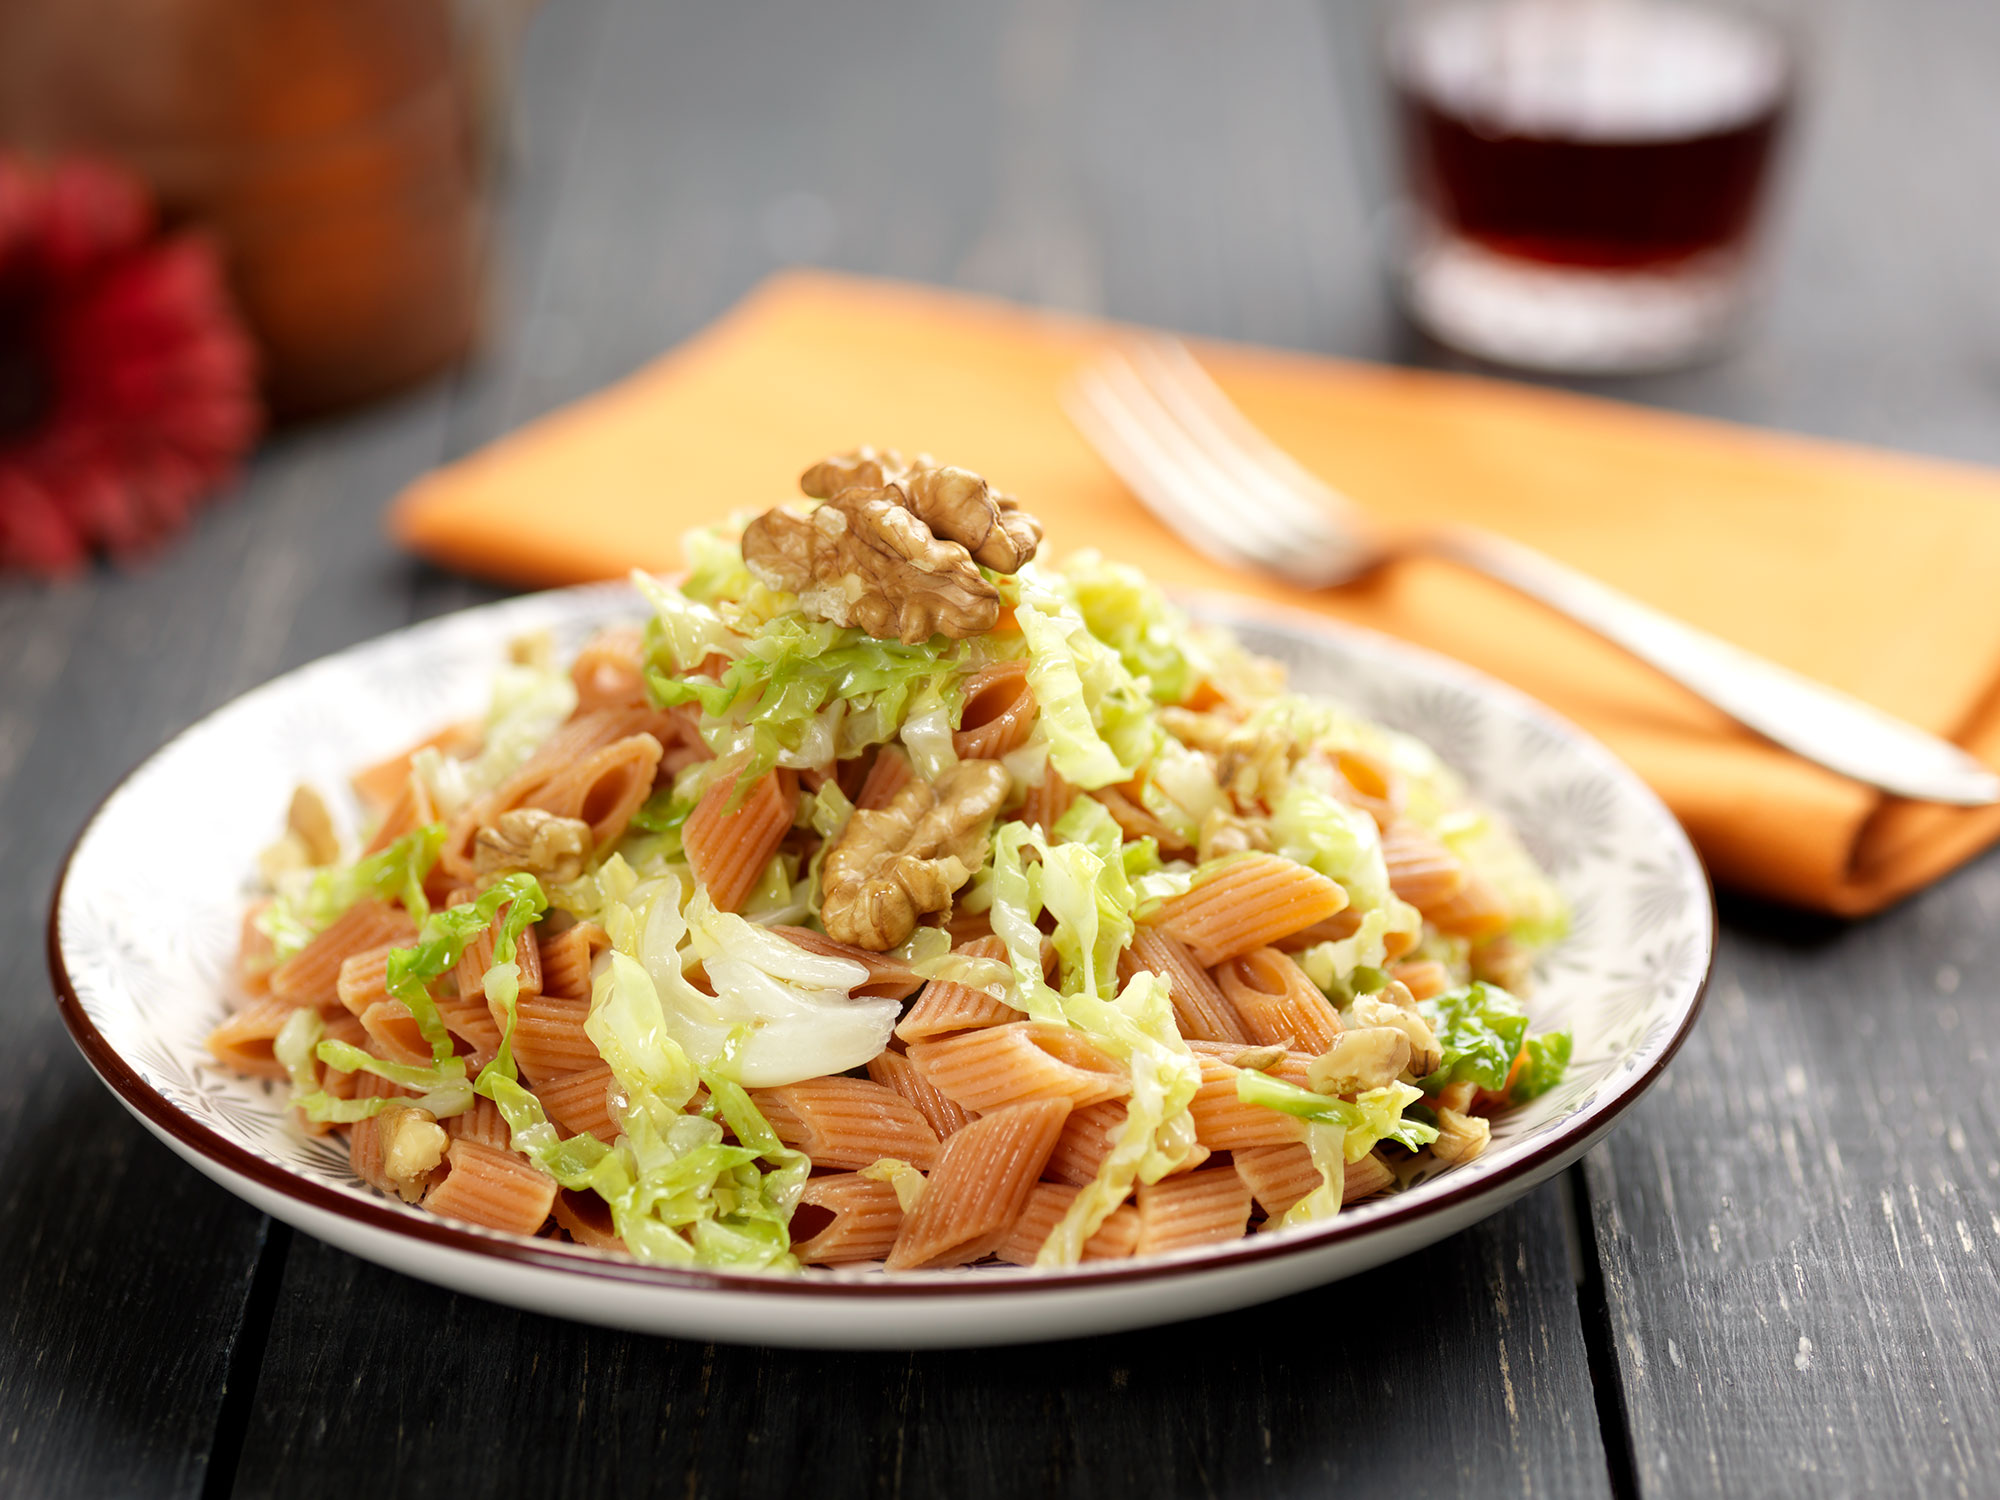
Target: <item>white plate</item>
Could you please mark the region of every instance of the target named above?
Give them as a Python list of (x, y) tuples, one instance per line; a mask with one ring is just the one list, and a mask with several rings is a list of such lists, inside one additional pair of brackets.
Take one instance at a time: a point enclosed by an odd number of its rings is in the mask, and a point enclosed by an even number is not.
[(728, 1341), (851, 1347), (977, 1345), (1082, 1335), (1188, 1318), (1252, 1304), (1349, 1275), (1425, 1246), (1490, 1214), (1580, 1156), (1658, 1075), (1692, 1025), (1710, 965), (1715, 922), (1708, 884), (1682, 831), (1658, 799), (1606, 751), (1532, 701), (1463, 667), (1385, 638), (1218, 598), (1195, 602), (1200, 614), (1233, 625), (1249, 647), (1285, 661), (1299, 690), (1331, 695), (1430, 742), (1513, 824), (1574, 905), (1572, 934), (1544, 960), (1531, 1004), (1538, 1027), (1570, 1027), (1577, 1049), (1565, 1084), (1496, 1122), (1491, 1147), (1474, 1163), (1315, 1225), (1176, 1255), (1060, 1272), (992, 1268), (952, 1273), (809, 1272), (796, 1278), (683, 1272), (564, 1245), (462, 1227), (378, 1196), (349, 1175), (344, 1149), (291, 1125), (277, 1084), (235, 1076), (210, 1060), (203, 1039), (231, 1008), (233, 959), (247, 878), (298, 780), (340, 788), (351, 769), (389, 755), (449, 720), (478, 714), (507, 639), (546, 626), (569, 648), (601, 622), (642, 613), (629, 589), (605, 586), (531, 596), (438, 619), (314, 663), (249, 693), (182, 733), (115, 789), (82, 833), (55, 890), (48, 952), (65, 1020), (84, 1055), (122, 1103), (182, 1158), (261, 1210), (350, 1252), (442, 1285), (541, 1312), (642, 1331)]

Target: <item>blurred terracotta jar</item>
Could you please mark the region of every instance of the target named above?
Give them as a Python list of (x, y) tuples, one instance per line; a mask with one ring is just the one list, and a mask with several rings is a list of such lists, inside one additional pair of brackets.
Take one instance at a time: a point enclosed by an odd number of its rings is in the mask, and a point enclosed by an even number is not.
[(505, 53), (524, 0), (56, 0), (0, 0), (0, 139), (30, 150), (93, 151), (131, 166), (154, 186), (169, 220), (206, 225), (222, 243), (238, 299), (261, 344), (268, 398), (278, 414), (304, 414), (349, 404), (433, 374), (466, 354), (480, 331), (490, 205), (490, 137)]

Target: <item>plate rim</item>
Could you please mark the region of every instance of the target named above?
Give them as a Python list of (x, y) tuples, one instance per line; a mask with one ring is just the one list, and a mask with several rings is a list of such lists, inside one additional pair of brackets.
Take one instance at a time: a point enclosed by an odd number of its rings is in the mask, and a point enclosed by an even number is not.
[(1685, 829), (1657, 793), (1603, 743), (1546, 704), (1473, 666), (1412, 642), (1301, 609), (1222, 591), (1174, 591), (1177, 599), (1226, 615), (1303, 631), (1360, 637), (1390, 654), (1420, 657), (1429, 666), (1551, 722), (1600, 756), (1662, 815), (1701, 880), (1706, 918), (1701, 968), (1680, 1018), (1655, 1057), (1504, 1166), (1453, 1185), (1448, 1174), (1422, 1199), (1394, 1195), (1322, 1223), (1146, 1259), (1051, 1270), (1025, 1267), (929, 1272), (909, 1277), (786, 1276), (653, 1265), (588, 1249), (482, 1229), (338, 1191), (266, 1159), (184, 1112), (145, 1081), (90, 1018), (75, 990), (62, 948), (60, 918), (72, 862), (114, 798), (176, 743), (250, 696), (321, 663), (369, 650), (387, 639), (447, 619), (520, 608), (529, 601), (612, 596), (629, 586), (609, 581), (518, 595), (386, 631), (292, 668), (201, 715), (134, 764), (98, 799), (67, 848), (51, 888), (44, 946), (59, 1013), (73, 1042), (102, 1082), (142, 1120), (216, 1167), (309, 1208), (445, 1250), (646, 1289), (898, 1302), (1090, 1289), (1232, 1270), (1308, 1254), (1441, 1215), (1537, 1173), (1583, 1138), (1600, 1138), (1648, 1091), (1677, 1054), (1701, 1016), (1714, 973), (1720, 929), (1714, 884)]

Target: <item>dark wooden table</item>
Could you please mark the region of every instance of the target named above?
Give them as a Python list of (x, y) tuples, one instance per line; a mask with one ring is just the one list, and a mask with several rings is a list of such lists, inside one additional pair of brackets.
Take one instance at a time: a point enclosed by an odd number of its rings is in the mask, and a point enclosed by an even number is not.
[[(717, 314), (767, 270), (794, 259), (946, 283), (1195, 331), (1411, 363), (1441, 360), (1396, 321), (1368, 270), (1326, 16), (1304, 0), (668, 5), (659, 0), (563, 0), (539, 17), (524, 49), (498, 325), (488, 357), (453, 383), (270, 442), (238, 496), (156, 566), (54, 588), (0, 585), (0, 997), (10, 1065), (0, 1071), (0, 1495), (745, 1494), (2000, 1495), (2000, 1285), (2000, 860), (1988, 858), (1880, 919), (1845, 927), (1732, 903), (1706, 1018), (1664, 1081), (1579, 1170), (1416, 1259), (1264, 1309), (1137, 1335), (996, 1352), (848, 1356), (697, 1346), (581, 1328), (454, 1296), (362, 1263), (264, 1219), (174, 1160), (109, 1101), (59, 1027), (40, 955), (47, 891), (69, 837), (116, 777), (173, 731), (261, 679), (359, 639), (489, 595), (391, 551), (377, 517), (406, 480), (636, 366)], [(1975, 460), (2000, 461), (2000, 10), (1970, 0), (1821, 5), (1818, 56), (1783, 213), (1775, 299), (1739, 354), (1708, 369), (1611, 388), (1634, 399)]]

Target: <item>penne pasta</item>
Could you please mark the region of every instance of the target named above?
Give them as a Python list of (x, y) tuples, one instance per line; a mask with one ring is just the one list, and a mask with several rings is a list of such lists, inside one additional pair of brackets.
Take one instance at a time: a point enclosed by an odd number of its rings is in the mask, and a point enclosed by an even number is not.
[(645, 706), (647, 702), (644, 674), (645, 662), (642, 632), (634, 626), (611, 626), (597, 632), (579, 649), (569, 672), (577, 695), (577, 713), (587, 713), (602, 709)]
[(242, 1073), (281, 1080), (288, 1076), (286, 1068), (276, 1058), (272, 1047), (277, 1036), (298, 1008), (274, 996), (255, 997), (211, 1032), (207, 1040), (208, 1049), (219, 1062)]
[(1341, 1032), (1340, 1018), (1332, 1005), (1290, 957), (1274, 948), (1258, 948), (1217, 967), (1215, 977), (1253, 1042), (1318, 1054), (1331, 1047)]
[[(1045, 1241), (1069, 1208), (1079, 1188), (1060, 1182), (1037, 1182), (1030, 1194), (1026, 1206), (994, 1254), (998, 1260), (1019, 1266), (1032, 1266)], [(1081, 1257), (1085, 1262), (1128, 1258), (1135, 1250), (1142, 1225), (1137, 1211), (1127, 1204), (1116, 1208), (1084, 1243)]]
[(319, 933), (305, 948), (270, 971), (269, 992), (292, 1007), (310, 1005), (325, 1013), (342, 1008), (337, 988), (341, 964), (350, 956), (372, 949), (409, 943), (416, 936), (415, 924), (405, 912), (374, 900), (359, 901)]
[(818, 1165), (859, 1169), (886, 1158), (903, 1160), (922, 1171), (929, 1171), (938, 1160), (939, 1138), (919, 1109), (896, 1091), (872, 1080), (833, 1076), (775, 1088), (751, 1090), (751, 1098), (782, 1142), (805, 1152)]
[(914, 775), (907, 754), (899, 746), (885, 745), (879, 749), (867, 775), (853, 800), (857, 810), (876, 810), (887, 807)]
[(792, 826), (796, 795), (795, 777), (790, 771), (776, 770), (760, 778), (738, 802), (735, 775), (720, 777), (708, 788), (682, 828), (688, 862), (718, 910), (733, 912), (739, 910)]
[(552, 1203), (552, 1212), (557, 1224), (572, 1242), (597, 1250), (621, 1253), (627, 1249), (616, 1231), (609, 1203), (594, 1193), (559, 1189)]
[[(896, 1035), (907, 1043), (965, 1030), (1001, 1025), (1020, 1019), (1022, 1012), (984, 992), (947, 980), (934, 980), (927, 985), (896, 1027)], [(974, 940), (955, 950), (966, 957), (1005, 962), (1007, 949), (999, 938), (988, 936)]]
[(1198, 877), (1192, 889), (1165, 902), (1156, 925), (1187, 945), (1197, 962), (1207, 969), (1255, 948), (1266, 946), (1332, 916), (1347, 905), (1347, 895), (1339, 885), (1316, 872), (1274, 853), (1248, 853), (1231, 857)]
[(792, 1253), (803, 1263), (828, 1265), (881, 1260), (891, 1253), (905, 1217), (892, 1184), (863, 1177), (855, 1171), (816, 1177), (808, 1181), (793, 1221)]
[(869, 971), (867, 979), (849, 992), (854, 997), (906, 998), (923, 987), (924, 983), (905, 963), (892, 954), (878, 953), (842, 942), (810, 929), (792, 926), (778, 926), (771, 929), (806, 951), (859, 963)]
[(1074, 1108), (1125, 1095), (1131, 1089), (1124, 1070), (1072, 1028), (1053, 1024), (1019, 1021), (912, 1043), (908, 1056), (928, 1083), (968, 1110), (979, 1113), (1033, 1100), (1061, 1098)]
[(1159, 928), (1140, 928), (1119, 959), (1120, 980), (1125, 983), (1136, 971), (1151, 971), (1168, 981), (1177, 1027), (1184, 1039), (1214, 1041), (1251, 1041), (1243, 1020), (1207, 970), (1195, 961), (1184, 942)]
[(620, 1132), (611, 1104), (617, 1085), (610, 1066), (600, 1062), (589, 1067), (545, 1079), (535, 1091), (546, 1114), (567, 1136), (589, 1134), (608, 1144), (614, 1144)]
[(1051, 834), (1056, 823), (1069, 808), (1078, 794), (1054, 768), (1050, 766), (1040, 783), (1029, 788), (1019, 816), (1022, 821), (1033, 826), (1046, 835)]
[(526, 1235), (537, 1233), (551, 1214), (557, 1186), (555, 1181), (518, 1155), (462, 1139), (452, 1142), (447, 1152), (448, 1172), (423, 1195), (424, 1206), (440, 1216), (496, 1230)]
[(609, 948), (609, 939), (602, 927), (593, 922), (579, 922), (550, 937), (538, 939), (536, 945), (541, 974), (541, 991), (548, 996), (586, 1000), (591, 996), (593, 964), (597, 956)]
[(941, 1140), (969, 1123), (971, 1117), (967, 1110), (941, 1093), (924, 1078), (906, 1054), (886, 1050), (866, 1065), (870, 1079), (891, 1089), (914, 1104)]
[(1027, 660), (1018, 659), (991, 664), (975, 673), (965, 682), (965, 699), (959, 727), (953, 737), (955, 753), (962, 759), (998, 759), (1025, 744), (1033, 729), (1037, 703), (1027, 680)]
[(1161, 1254), (1242, 1237), (1246, 1229), (1251, 1205), (1251, 1189), (1232, 1167), (1216, 1167), (1138, 1187), (1133, 1198), (1140, 1226), (1134, 1254)]
[(891, 1271), (969, 1264), (999, 1248), (1021, 1215), (1071, 1108), (1067, 1100), (1054, 1097), (1016, 1104), (983, 1115), (947, 1139), (915, 1209), (904, 1217), (886, 1262)]

